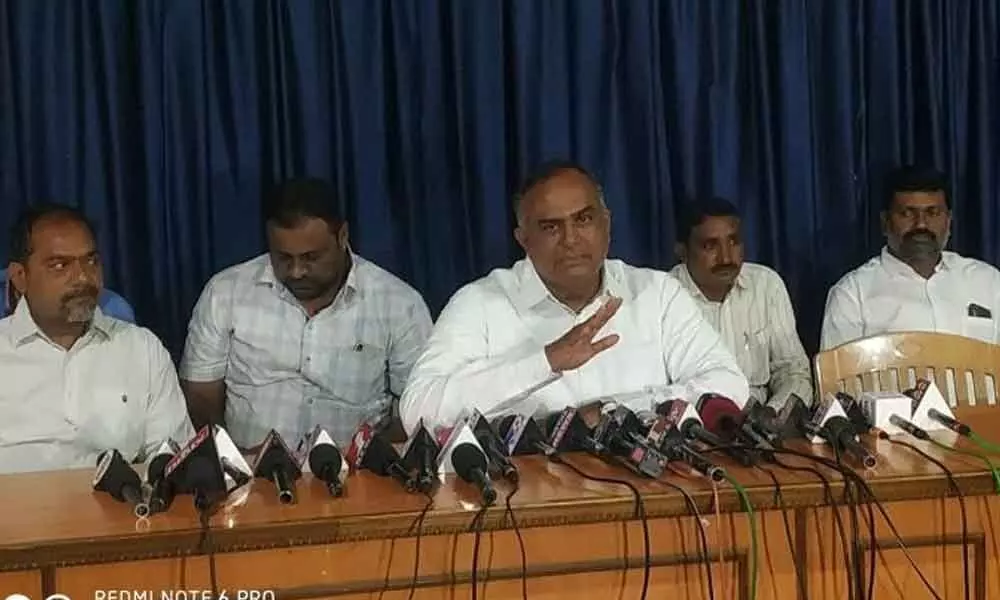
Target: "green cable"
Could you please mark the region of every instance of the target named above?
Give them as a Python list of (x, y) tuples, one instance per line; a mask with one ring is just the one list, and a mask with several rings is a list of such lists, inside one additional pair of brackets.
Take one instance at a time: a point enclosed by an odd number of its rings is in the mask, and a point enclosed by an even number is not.
[(750, 502), (746, 489), (741, 485), (726, 472), (725, 478), (733, 487), (739, 495), (745, 511), (747, 512), (750, 526), (750, 574), (751, 576), (749, 600), (756, 600), (757, 596), (757, 582), (758, 576), (757, 569), (758, 547), (755, 516), (752, 504)]
[(994, 443), (986, 440), (977, 435), (973, 430), (969, 430), (967, 437), (974, 443), (986, 452), (994, 454), (1000, 454), (1000, 445)]
[(1000, 472), (992, 461), (986, 455), (968, 450), (952, 447), (932, 438), (927, 438), (933, 445), (943, 450), (960, 454), (983, 460), (990, 470), (994, 481), (995, 492), (1000, 495)]

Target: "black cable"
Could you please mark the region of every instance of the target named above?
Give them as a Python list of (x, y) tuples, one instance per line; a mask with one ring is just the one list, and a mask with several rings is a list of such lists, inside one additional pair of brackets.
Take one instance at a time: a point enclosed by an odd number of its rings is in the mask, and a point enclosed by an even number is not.
[(519, 490), (519, 480), (513, 481), (511, 490), (505, 497), (505, 516), (510, 519), (519, 546), (521, 561), (521, 576), (522, 600), (528, 600), (527, 589), (527, 559), (525, 546), (519, 526), (518, 522), (513, 512), (511, 504), (511, 499)]
[(810, 473), (818, 478), (824, 490), (824, 495), (833, 512), (835, 527), (840, 538), (842, 551), (844, 560), (844, 564), (848, 566), (848, 589), (851, 589), (850, 557), (849, 544), (845, 527), (840, 512), (838, 504), (833, 494), (829, 479), (820, 471), (814, 467), (796, 466), (790, 465), (782, 461), (776, 456), (773, 459), (774, 464), (786, 470)]
[[(633, 484), (625, 480), (599, 477), (587, 474), (574, 465), (566, 461), (559, 454), (552, 454), (549, 459), (572, 470), (579, 476), (592, 481), (624, 486), (630, 490), (634, 498), (634, 516), (641, 521), (644, 548), (643, 571), (643, 582), (640, 600), (646, 600), (648, 591), (651, 566), (651, 560), (650, 539), (647, 519), (643, 500), (639, 491)], [(628, 557), (625, 558), (626, 571), (628, 567)]]
[(701, 515), (693, 498), (683, 487), (674, 483), (660, 479), (655, 480), (655, 482), (673, 489), (680, 492), (683, 496), (690, 511), (695, 518), (698, 525), (698, 529), (702, 553), (703, 564), (705, 568), (707, 582), (709, 594), (709, 600), (715, 600), (714, 584), (709, 551), (706, 528)]
[(472, 600), (477, 600), (478, 596), (478, 571), (479, 551), (483, 522), (485, 519), (485, 515), (490, 505), (483, 505), (474, 517), (470, 527), (474, 532), (474, 538), (471, 577), (472, 592), (471, 595)]
[[(850, 519), (851, 537), (851, 551), (847, 565), (849, 598), (859, 600), (863, 599), (863, 585), (864, 581), (861, 569), (860, 554), (860, 540), (858, 524), (857, 505), (854, 501), (854, 496), (851, 491), (851, 484), (845, 475), (843, 479), (844, 491), (844, 503), (847, 508)], [(843, 462), (842, 447), (838, 444), (832, 444), (835, 462), (842, 468), (848, 468)]]
[(211, 516), (208, 510), (198, 510), (201, 532), (199, 543), (200, 551), (208, 554), (209, 560), (210, 581), (212, 592), (212, 600), (218, 600), (218, 590), (214, 544), (211, 542), (209, 521)]
[(415, 555), (413, 572), (408, 600), (412, 600), (414, 595), (419, 575), (420, 557), (420, 552), (423, 529), (423, 525), (427, 514), (434, 503), (433, 496), (426, 494), (427, 502), (408, 530), (407, 535), (416, 528)]
[[(792, 450), (787, 449), (774, 449), (773, 452), (796, 456), (817, 462), (837, 471), (849, 477), (864, 490), (869, 499), (873, 502), (889, 528), (899, 548), (903, 553), (909, 563), (930, 593), (938, 600), (942, 600), (941, 596), (935, 590), (919, 567), (902, 538), (881, 501), (876, 496), (868, 483), (862, 477), (852, 470), (840, 466), (834, 461), (820, 456)], [(875, 539), (871, 543), (875, 545)]]
[(969, 600), (971, 594), (969, 568), (968, 536), (967, 515), (964, 494), (959, 487), (952, 471), (942, 462), (911, 443), (893, 439), (883, 432), (879, 434), (879, 439), (886, 440), (893, 444), (905, 447), (917, 453), (940, 468), (944, 473), (959, 502), (960, 510), (962, 534), (962, 543), (964, 598)]
[(806, 597), (805, 577), (802, 572), (802, 566), (795, 556), (795, 546), (787, 513), (787, 508), (784, 501), (780, 483), (773, 471), (764, 467), (756, 463), (755, 467), (769, 476), (773, 483), (775, 491), (775, 499), (781, 514), (787, 543), (792, 558), (800, 593), (800, 597)]

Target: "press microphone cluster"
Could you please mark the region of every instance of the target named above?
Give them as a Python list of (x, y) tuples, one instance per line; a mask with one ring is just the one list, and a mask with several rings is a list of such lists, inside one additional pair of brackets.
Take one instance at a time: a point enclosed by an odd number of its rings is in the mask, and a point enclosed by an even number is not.
[(144, 497), (142, 482), (139, 476), (131, 467), (118, 450), (112, 449), (104, 452), (98, 457), (97, 468), (92, 484), (94, 490), (106, 492), (120, 502), (124, 502), (132, 506), (136, 518), (146, 518), (150, 513), (150, 508)]

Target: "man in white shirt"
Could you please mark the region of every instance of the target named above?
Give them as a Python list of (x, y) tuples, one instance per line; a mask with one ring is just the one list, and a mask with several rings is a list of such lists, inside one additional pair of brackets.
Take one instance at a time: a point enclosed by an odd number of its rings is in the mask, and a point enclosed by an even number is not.
[(415, 290), (386, 271), (350, 251), (347, 224), (335, 212), (336, 198), (331, 184), (315, 179), (296, 179), (278, 186), (263, 202), (269, 253), (219, 272), (207, 283), (191, 319), (180, 374), (195, 425), (207, 422), (225, 424), (236, 443), (247, 450), (260, 444), (272, 427), (292, 446), (318, 424), (326, 428), (337, 442), (346, 444), (360, 423), (381, 421), (390, 413), (393, 400), (401, 394), (410, 371), (431, 331), (431, 318), (423, 299)]
[(785, 286), (780, 276), (769, 267), (744, 261), (744, 252), (740, 228), (741, 219), (735, 206), (722, 198), (690, 204), (678, 224), (676, 251), (681, 262), (671, 272), (691, 294), (706, 318), (719, 333), (749, 381), (751, 396), (761, 402), (781, 406), (792, 393), (808, 403), (812, 401), (811, 368), (797, 333), (794, 312)]
[(895, 171), (890, 180), (882, 224), (887, 243), (881, 254), (843, 277), (829, 292), (822, 330), (821, 349), (829, 349), (856, 339), (888, 332), (907, 331), (925, 331), (955, 334), (995, 343), (999, 341), (997, 320), (1000, 315), (1000, 272), (986, 263), (943, 250), (947, 245), (951, 223), (946, 176), (935, 169), (906, 167)]
[(657, 387), (660, 396), (694, 401), (708, 392), (721, 393), (742, 405), (748, 397), (747, 382), (718, 336), (677, 281), (664, 272), (633, 267), (608, 258), (610, 219), (599, 185), (585, 169), (571, 162), (547, 163), (525, 183), (518, 195), (516, 238), (528, 256), (509, 269), (499, 269), (457, 291), (441, 314), (425, 351), (415, 367), (399, 408), (404, 425), (410, 431), (422, 417), (429, 426), (451, 425), (466, 409), (477, 408), (490, 418), (512, 412), (537, 414), (559, 410), (568, 405), (579, 406), (604, 397), (632, 398), (632, 409), (652, 409), (650, 397), (641, 392)]
[(103, 315), (97, 305), (102, 283), (102, 271), (91, 227), (83, 215), (70, 207), (46, 206), (27, 210), (12, 230), (9, 272), (11, 281), (21, 298), (13, 314), (0, 321), (0, 455), (0, 473), (21, 472), (95, 466), (98, 455), (108, 449), (118, 449), (128, 461), (142, 461), (168, 437), (183, 443), (193, 434), (173, 364), (161, 342), (149, 330)]

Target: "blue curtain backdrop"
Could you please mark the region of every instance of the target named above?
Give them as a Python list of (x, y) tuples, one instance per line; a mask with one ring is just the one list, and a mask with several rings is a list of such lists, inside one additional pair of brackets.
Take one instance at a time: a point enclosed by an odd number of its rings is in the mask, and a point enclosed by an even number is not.
[(613, 254), (639, 265), (671, 266), (674, 215), (684, 197), (713, 194), (733, 199), (743, 209), (749, 257), (777, 267), (789, 285), (808, 347), (814, 344), (829, 284), (880, 247), (878, 169), (901, 160), (932, 161), (954, 176), (955, 249), (995, 263), (1000, 256), (997, 167), (1000, 160), (1000, 5), (987, 0), (676, 0), (332, 0), (328, 1), (0, 0), (0, 225), (4, 231), (23, 204), (47, 198), (82, 206), (99, 224), (109, 284), (132, 300), (140, 318), (176, 350), (181, 345), (191, 308), (203, 284), (214, 272), (263, 250), (257, 201), (262, 187), (288, 175), (321, 175), (335, 181), (357, 250), (416, 285), (436, 311), (459, 285), (515, 258), (509, 196), (529, 166), (551, 156), (572, 156), (594, 169), (604, 182), (613, 215)]

